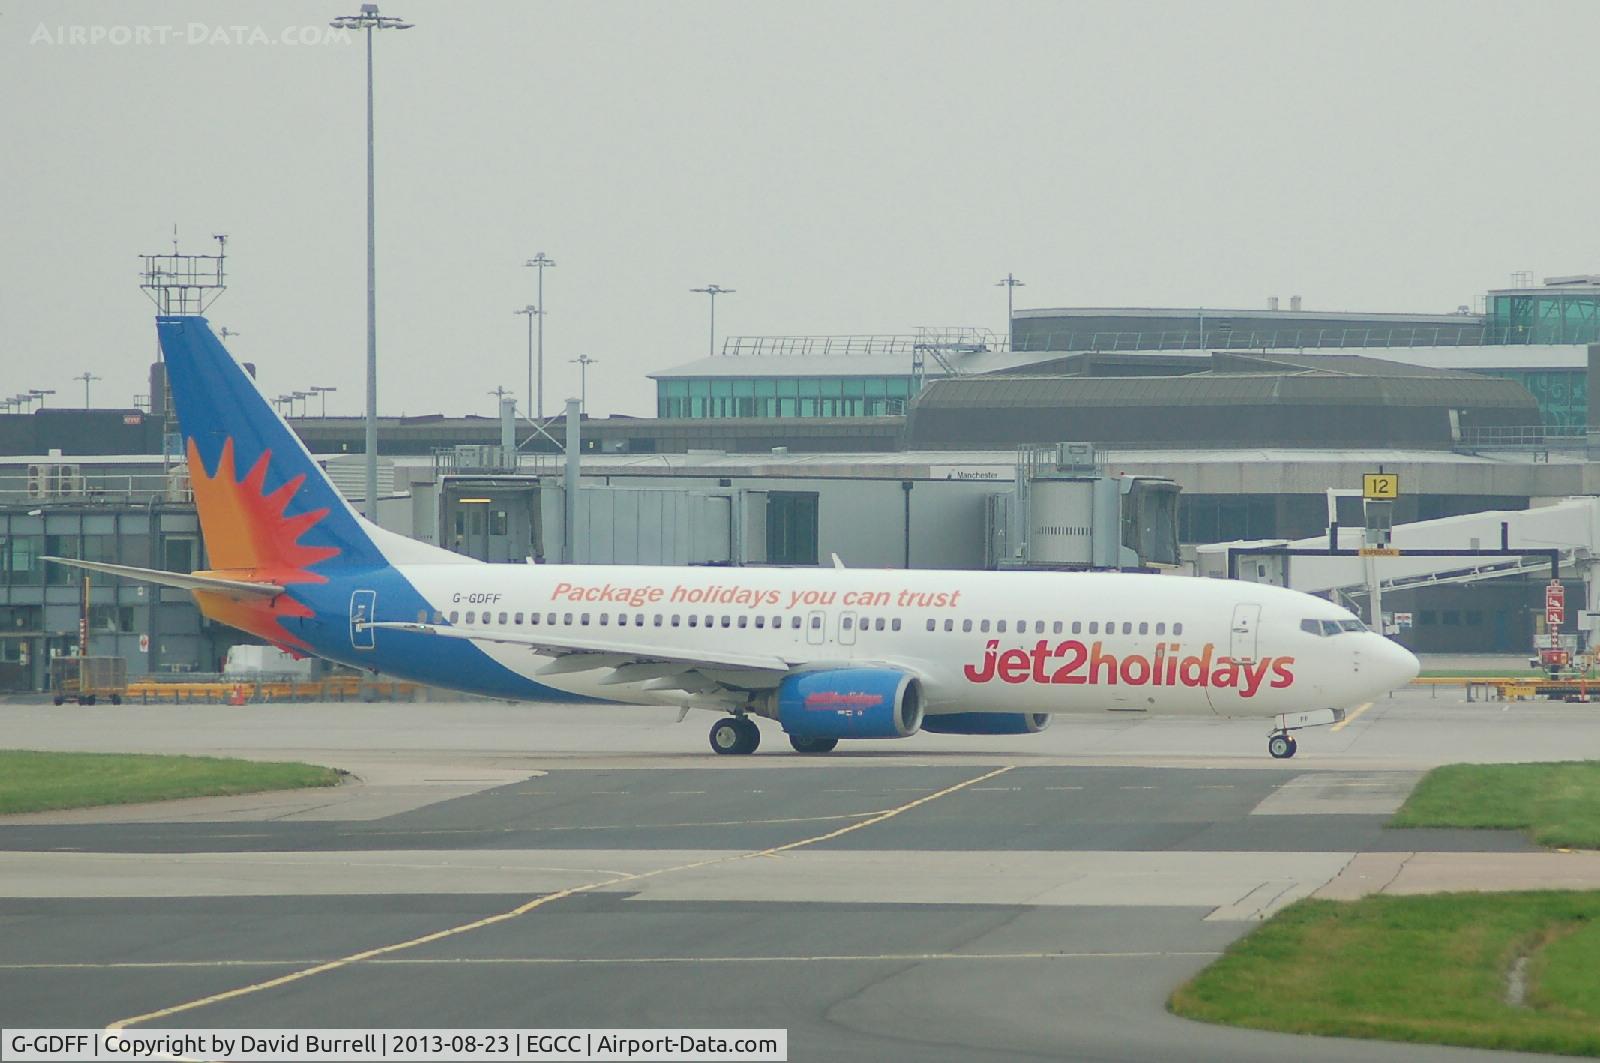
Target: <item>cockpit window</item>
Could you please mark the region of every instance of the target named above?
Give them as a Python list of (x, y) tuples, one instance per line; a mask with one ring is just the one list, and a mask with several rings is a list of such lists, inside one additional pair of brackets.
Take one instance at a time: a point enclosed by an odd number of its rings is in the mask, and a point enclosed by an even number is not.
[(1320, 637), (1331, 637), (1346, 632), (1359, 632), (1369, 630), (1363, 622), (1357, 619), (1333, 620), (1306, 619), (1301, 621), (1300, 626), (1301, 630)]

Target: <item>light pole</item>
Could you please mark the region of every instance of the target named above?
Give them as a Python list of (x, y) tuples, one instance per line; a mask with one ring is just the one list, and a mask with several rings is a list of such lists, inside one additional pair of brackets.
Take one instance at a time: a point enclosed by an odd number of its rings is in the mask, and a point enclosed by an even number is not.
[(584, 354), (568, 361), (580, 365), (580, 397), (579, 410), (586, 413), (586, 372), (589, 365), (597, 364), (598, 360)]
[(338, 17), (329, 23), (333, 28), (364, 30), (366, 35), (367, 201), (367, 356), (365, 446), (366, 454), (366, 506), (368, 518), (376, 524), (378, 511), (377, 494), (377, 376), (375, 277), (374, 107), (373, 102), (373, 35), (375, 30), (413, 28), (400, 18), (380, 16), (376, 3), (363, 3), (359, 15)]
[(72, 379), (84, 381), (85, 391), (85, 409), (90, 408), (90, 386), (92, 382), (103, 378), (86, 371), (84, 373)]
[(1008, 337), (1008, 348), (1014, 348), (1013, 297), (1015, 287), (1025, 286), (1024, 282), (1016, 278), (1009, 271), (1006, 277), (997, 282), (995, 286), (1003, 286), (1007, 288), (1007, 315)]
[[(543, 271), (547, 268), (553, 268), (558, 264), (541, 250), (531, 259), (525, 262), (526, 267), (537, 268), (536, 310), (529, 308), (538, 318), (537, 347), (538, 373), (535, 406), (536, 416), (542, 420), (543, 412), (542, 379), (543, 375), (543, 318), (546, 306), (542, 292)], [(529, 394), (535, 395), (534, 379), (530, 368)]]
[(321, 407), (321, 416), (324, 420), (327, 416), (326, 409), (326, 396), (327, 394), (338, 390), (336, 386), (318, 386), (314, 385), (309, 388), (311, 393), (320, 395)]
[(737, 290), (724, 288), (714, 283), (702, 288), (690, 289), (695, 293), (707, 294), (710, 298), (710, 332), (708, 340), (708, 357), (714, 355), (715, 321), (715, 305), (716, 297), (721, 294), (732, 294)]
[(56, 394), (55, 389), (29, 389), (29, 397), (37, 400), (41, 410), (45, 404), (45, 397)]
[[(521, 309), (513, 312), (518, 315), (526, 316), (528, 320), (528, 366), (530, 395), (534, 394), (533, 390), (535, 381), (534, 369), (535, 361), (535, 319), (539, 317), (542, 331), (542, 311), (534, 305), (530, 304)], [(530, 414), (542, 420), (542, 338), (538, 358), (538, 381), (536, 409), (530, 410)]]

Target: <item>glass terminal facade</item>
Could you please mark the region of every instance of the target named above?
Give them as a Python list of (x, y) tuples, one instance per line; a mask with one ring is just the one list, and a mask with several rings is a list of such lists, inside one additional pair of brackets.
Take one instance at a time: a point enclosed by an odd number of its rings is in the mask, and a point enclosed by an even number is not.
[(659, 418), (703, 419), (708, 418), (814, 418), (867, 417), (903, 414), (914, 385), (911, 375), (899, 376), (823, 376), (732, 378), (670, 378), (657, 380)]
[(1489, 293), (1487, 321), (1488, 331), (1487, 342), (1497, 344), (1571, 344), (1600, 342), (1600, 286), (1588, 284), (1565, 286), (1558, 283), (1539, 288), (1502, 290)]

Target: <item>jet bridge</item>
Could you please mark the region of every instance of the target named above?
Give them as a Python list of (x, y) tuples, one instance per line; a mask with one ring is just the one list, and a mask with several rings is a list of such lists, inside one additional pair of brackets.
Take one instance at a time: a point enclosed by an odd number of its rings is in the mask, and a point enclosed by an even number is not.
[(1576, 577), (1585, 583), (1584, 607), (1579, 616), (1579, 628), (1588, 629), (1587, 615), (1600, 612), (1600, 498), (1574, 497), (1523, 511), (1489, 511), (1394, 526), (1388, 552), (1365, 551), (1364, 529), (1332, 527), (1327, 535), (1298, 540), (1242, 541), (1206, 545), (1197, 548), (1197, 574), (1273, 584), (1325, 596), (1352, 607), (1365, 607), (1375, 584), (1382, 594), (1529, 576)]

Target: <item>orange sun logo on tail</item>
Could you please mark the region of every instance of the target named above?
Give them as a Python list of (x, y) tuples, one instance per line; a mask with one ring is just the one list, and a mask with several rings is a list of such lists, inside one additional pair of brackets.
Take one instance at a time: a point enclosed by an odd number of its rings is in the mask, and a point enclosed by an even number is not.
[[(238, 580), (289, 585), (328, 582), (310, 568), (341, 553), (337, 548), (303, 545), (299, 539), (328, 514), (325, 508), (287, 517), (285, 510), (304, 481), (304, 476), (296, 476), (268, 495), (264, 488), (271, 452), (264, 451), (241, 482), (236, 473), (233, 438), (225, 440), (215, 473), (208, 476), (192, 437), (187, 444), (189, 468), (206, 547), (213, 568), (208, 574)], [(291, 652), (310, 648), (281, 625), (285, 617), (310, 618), (314, 611), (285, 593), (268, 601), (242, 601), (214, 591), (194, 592), (205, 616), (262, 637)]]

